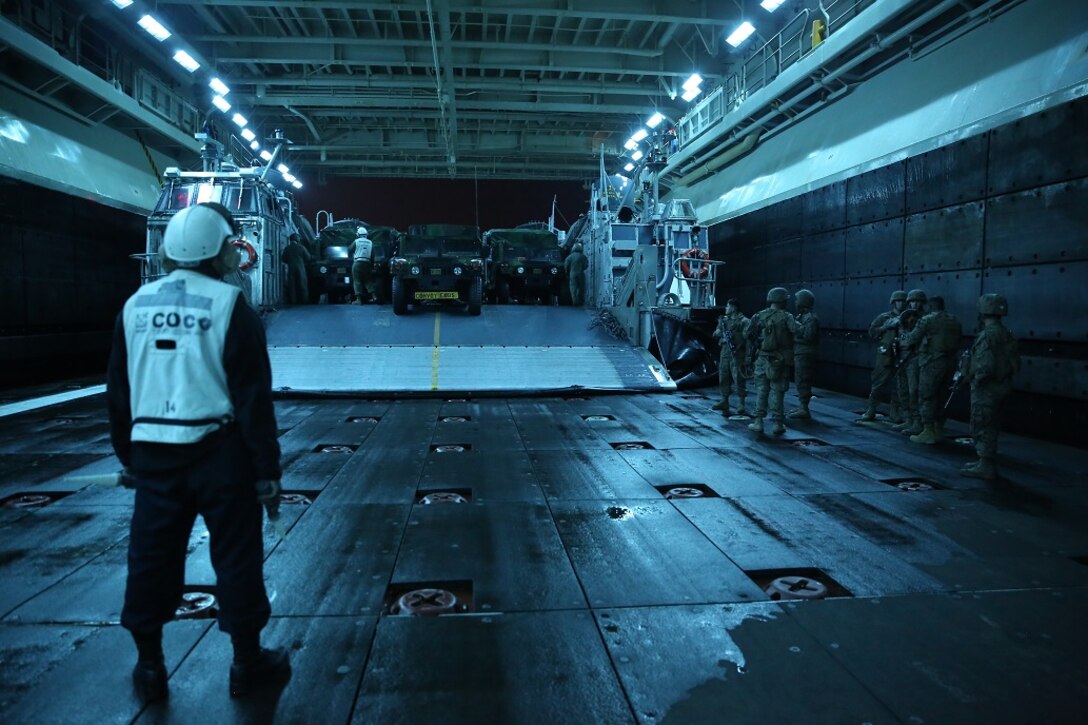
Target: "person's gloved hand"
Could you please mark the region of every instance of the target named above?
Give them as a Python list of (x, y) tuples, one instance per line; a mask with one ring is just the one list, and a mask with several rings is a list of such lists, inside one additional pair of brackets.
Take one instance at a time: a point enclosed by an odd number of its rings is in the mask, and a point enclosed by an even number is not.
[(263, 479), (257, 481), (256, 486), (257, 495), (258, 499), (267, 511), (269, 520), (274, 521), (279, 518), (279, 509), (281, 489), (280, 481), (275, 479)]
[(134, 489), (136, 486), (136, 481), (135, 477), (129, 468), (125, 467), (118, 475), (118, 483), (122, 488)]

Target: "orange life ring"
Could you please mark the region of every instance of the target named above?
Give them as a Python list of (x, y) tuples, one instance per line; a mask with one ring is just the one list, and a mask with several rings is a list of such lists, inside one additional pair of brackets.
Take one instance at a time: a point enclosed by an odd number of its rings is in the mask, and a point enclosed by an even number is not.
[(683, 276), (689, 279), (697, 279), (706, 278), (709, 273), (709, 265), (704, 263), (697, 264), (694, 274), (692, 269), (691, 260), (696, 260), (703, 262), (710, 259), (709, 254), (705, 251), (696, 247), (692, 247), (685, 251), (681, 256), (680, 269)]
[(244, 239), (235, 239), (229, 243), (239, 251), (242, 259), (239, 265), (239, 270), (246, 271), (255, 266), (258, 260), (258, 255), (254, 246), (248, 241)]

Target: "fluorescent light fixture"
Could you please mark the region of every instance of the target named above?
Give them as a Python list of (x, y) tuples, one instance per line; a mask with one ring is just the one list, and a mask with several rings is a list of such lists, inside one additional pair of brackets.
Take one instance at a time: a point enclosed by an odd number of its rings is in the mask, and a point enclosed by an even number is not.
[(650, 128), (656, 128), (665, 118), (661, 113), (657, 112), (645, 123)]
[(637, 142), (632, 139), (628, 139), (624, 144), (624, 148), (628, 150), (635, 150), (638, 146)]
[(277, 166), (277, 170), (282, 174), (286, 174), (289, 173), (289, 167), (282, 163)]
[(683, 90), (689, 91), (693, 88), (698, 88), (701, 84), (703, 80), (702, 76), (697, 73), (693, 73), (684, 83), (682, 86)]
[(191, 73), (200, 68), (200, 64), (189, 54), (183, 50), (179, 50), (174, 54), (173, 59), (177, 62), (184, 68)]
[(303, 184), (298, 180), (296, 178), (296, 180), (292, 182), (293, 187), (297, 189), (299, 189), (303, 188)]
[(247, 141), (253, 141), (256, 136), (250, 129), (244, 128), (241, 132), (241, 136)]
[(696, 87), (686, 91), (681, 97), (685, 101), (690, 102), (699, 95), (702, 93), (701, 89)]
[(642, 151), (641, 150), (634, 152), (631, 157), (633, 161), (637, 161), (641, 159), (644, 155)]
[(144, 15), (137, 23), (146, 31), (161, 42), (171, 37), (171, 34), (160, 22), (150, 15)]
[(773, 12), (784, 3), (784, 0), (763, 0), (760, 4), (763, 8), (769, 12)]
[(747, 39), (755, 30), (754, 26), (750, 23), (746, 21), (739, 26), (726, 38), (726, 42), (732, 46), (737, 47)]
[(223, 113), (227, 113), (231, 108), (231, 104), (222, 97), (217, 95), (213, 97), (212, 101), (213, 105)]
[(629, 171), (627, 172), (633, 171), (635, 167), (634, 164), (629, 162), (623, 167), (625, 171)]
[(265, 150), (260, 151), (260, 157), (266, 161), (270, 161), (272, 158), (272, 154)]
[(124, 9), (128, 7), (133, 4), (133, 0), (112, 0), (113, 4), (119, 8)]
[(230, 93), (230, 88), (218, 78), (213, 78), (209, 83), (209, 87), (222, 97)]
[(635, 141), (636, 143), (641, 141), (648, 136), (648, 132), (644, 128), (640, 129), (632, 135), (631, 140)]
[(287, 182), (291, 183), (295, 181), (296, 177), (289, 173), (285, 173), (284, 172), (283, 177)]
[(259, 142), (255, 140), (253, 140), (250, 144), (250, 148), (255, 151), (259, 150), (261, 147)]
[(232, 121), (241, 128), (244, 128), (248, 123), (246, 118), (239, 113), (235, 113), (232, 118)]

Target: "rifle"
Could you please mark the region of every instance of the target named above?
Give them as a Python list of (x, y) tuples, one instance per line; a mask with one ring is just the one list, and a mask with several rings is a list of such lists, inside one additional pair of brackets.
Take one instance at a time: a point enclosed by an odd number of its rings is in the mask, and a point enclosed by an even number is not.
[(950, 387), (948, 397), (944, 404), (942, 410), (947, 410), (959, 388), (961, 387), (966, 375), (964, 372), (964, 368), (971, 358), (971, 347), (967, 347), (963, 352), (960, 357), (957, 364), (957, 369), (953, 377)]

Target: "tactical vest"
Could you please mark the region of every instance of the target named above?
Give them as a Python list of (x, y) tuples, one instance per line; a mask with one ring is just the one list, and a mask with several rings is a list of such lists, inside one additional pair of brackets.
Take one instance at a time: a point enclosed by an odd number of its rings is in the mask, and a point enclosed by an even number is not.
[(194, 271), (178, 270), (164, 278), (140, 288), (125, 304), (123, 318), (128, 359), (128, 373), (133, 424), (131, 435), (133, 441), (178, 444), (194, 443), (233, 420), (233, 411), (223, 359), (227, 328), (241, 290)]
[(783, 310), (777, 310), (773, 308), (767, 308), (756, 315), (762, 327), (762, 334), (760, 344), (760, 351), (764, 353), (780, 353), (792, 362), (793, 350), (793, 337), (786, 320), (787, 313)]
[(936, 355), (949, 355), (954, 353), (958, 350), (962, 336), (962, 325), (954, 316), (945, 311), (935, 311), (927, 315), (919, 324), (926, 323), (927, 333), (920, 347), (920, 352)]
[(353, 261), (368, 261), (372, 260), (373, 243), (369, 238), (363, 237), (359, 237), (354, 242), (355, 247)]
[(814, 312), (807, 312), (798, 317), (798, 323), (802, 326), (794, 340), (794, 354), (811, 356), (818, 354), (820, 335), (820, 331), (818, 318)]
[(1021, 362), (1018, 350), (1018, 342), (1004, 326), (1000, 325), (985, 328), (976, 338), (972, 356), (972, 373), (974, 373), (974, 366), (978, 354), (973, 352), (983, 344), (988, 345), (993, 358), (993, 377), (996, 382), (1004, 382), (1012, 377), (1019, 371)]
[(736, 313), (732, 315), (724, 315), (725, 325), (727, 329), (731, 332), (734, 345), (738, 353), (742, 355), (746, 347), (745, 331), (745, 327), (749, 320), (742, 314)]

